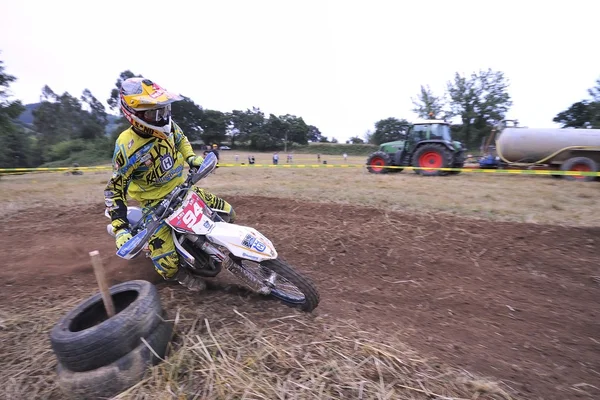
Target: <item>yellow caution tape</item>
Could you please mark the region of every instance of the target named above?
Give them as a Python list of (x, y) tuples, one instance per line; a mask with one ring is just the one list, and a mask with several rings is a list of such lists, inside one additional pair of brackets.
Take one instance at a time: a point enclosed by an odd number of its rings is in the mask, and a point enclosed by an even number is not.
[[(410, 171), (419, 170), (436, 171), (434, 170), (470, 173), (505, 174), (522, 174), (545, 175), (591, 176), (596, 177), (600, 177), (600, 172), (572, 171), (550, 170), (518, 169), (493, 169), (471, 168), (435, 168), (423, 167), (401, 166), (387, 166), (371, 165), (371, 167), (385, 168), (390, 170), (399, 169)], [(275, 168), (365, 168), (370, 165), (352, 164), (254, 164), (243, 164), (226, 163), (222, 164), (218, 164), (218, 167), (245, 167), (258, 168), (262, 167)], [(30, 168), (0, 168), (0, 174), (6, 174), (36, 172), (74, 171), (77, 170), (112, 170), (112, 166), (95, 166), (93, 167), (52, 167)]]
[(26, 168), (0, 168), (0, 173), (7, 172), (26, 172), (47, 171), (65, 171), (88, 170), (110, 170), (113, 168), (110, 166), (95, 166), (93, 167), (48, 167)]
[(600, 172), (571, 171), (551, 170), (515, 169), (493, 169), (471, 168), (435, 168), (423, 167), (401, 166), (384, 166), (352, 164), (284, 164), (279, 165), (269, 164), (218, 164), (219, 167), (270, 167), (277, 168), (357, 168), (376, 167), (390, 169), (398, 169), (410, 171), (419, 170), (436, 171), (434, 170), (447, 171), (452, 171), (472, 173), (488, 173), (511, 174), (556, 175), (587, 176), (600, 177)]

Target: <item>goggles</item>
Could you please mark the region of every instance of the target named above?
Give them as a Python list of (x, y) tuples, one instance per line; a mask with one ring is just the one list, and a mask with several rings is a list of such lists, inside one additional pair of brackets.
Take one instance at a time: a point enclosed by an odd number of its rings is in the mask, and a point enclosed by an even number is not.
[(144, 120), (151, 123), (160, 122), (166, 120), (168, 120), (171, 115), (171, 106), (170, 104), (166, 106), (158, 109), (144, 111), (142, 115)]

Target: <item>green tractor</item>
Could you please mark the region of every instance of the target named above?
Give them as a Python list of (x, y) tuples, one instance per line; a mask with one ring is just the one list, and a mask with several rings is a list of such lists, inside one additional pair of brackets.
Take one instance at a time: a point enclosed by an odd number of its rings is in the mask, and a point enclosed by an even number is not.
[[(371, 154), (367, 160), (367, 170), (371, 173), (380, 173), (399, 172), (405, 167), (450, 168), (463, 168), (465, 159), (465, 149), (460, 142), (451, 140), (450, 124), (440, 120), (427, 120), (410, 125), (404, 139), (381, 144), (379, 150)], [(459, 171), (447, 171), (414, 169), (415, 173), (425, 176), (438, 176), (461, 173)]]

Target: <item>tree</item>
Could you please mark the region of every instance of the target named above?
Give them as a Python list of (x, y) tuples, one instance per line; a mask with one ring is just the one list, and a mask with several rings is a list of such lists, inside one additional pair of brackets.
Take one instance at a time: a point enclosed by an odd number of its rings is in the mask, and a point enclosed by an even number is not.
[(371, 137), (371, 143), (378, 145), (387, 142), (402, 139), (408, 130), (409, 123), (408, 120), (391, 117), (379, 121), (375, 123), (375, 131)]
[(65, 139), (66, 135), (64, 131), (61, 119), (61, 112), (60, 103), (57, 102), (43, 101), (37, 109), (32, 111), (33, 119), (33, 130), (39, 133), (39, 140), (40, 149)]
[(5, 72), (5, 68), (1, 59), (0, 61), (0, 139), (3, 143), (0, 147), (0, 167), (8, 168), (13, 167), (29, 167), (31, 163), (31, 141), (29, 137), (21, 128), (16, 126), (13, 121), (25, 110), (20, 100), (9, 100), (10, 94), (9, 88), (11, 83), (16, 81), (16, 77)]
[(204, 111), (201, 106), (197, 105), (190, 98), (183, 96), (183, 100), (172, 103), (172, 111), (173, 119), (180, 127), (189, 140), (196, 140), (200, 139), (204, 129), (201, 126), (201, 122), (204, 117)]
[(110, 97), (106, 100), (111, 110), (120, 110), (119, 99), (119, 92), (121, 88), (122, 82), (130, 78), (137, 77), (144, 77), (141, 75), (137, 75), (129, 70), (124, 70), (126, 71), (121, 72), (116, 82), (115, 83), (115, 87), (111, 91)]
[(600, 77), (596, 82), (596, 86), (588, 90), (588, 92), (592, 98), (591, 100), (586, 99), (572, 104), (568, 109), (559, 113), (553, 118), (553, 122), (560, 123), (563, 128), (600, 128)]
[(566, 110), (559, 113), (553, 118), (553, 122), (560, 123), (563, 128), (584, 128), (591, 125), (594, 118), (595, 111), (592, 102), (584, 101), (586, 100), (574, 103)]
[(88, 111), (91, 115), (92, 119), (100, 124), (105, 125), (108, 123), (107, 114), (105, 107), (91, 92), (87, 87), (83, 92), (81, 98), (83, 104), (87, 105)]
[(108, 123), (108, 120), (106, 110), (103, 104), (98, 101), (93, 95), (90, 90), (86, 88), (82, 93), (81, 100), (87, 111), (87, 115), (85, 115), (82, 125), (80, 137), (87, 139), (92, 139), (98, 137), (104, 136), (105, 128)]
[(264, 122), (264, 123), (258, 131), (254, 132), (250, 135), (250, 148), (261, 151), (277, 149), (284, 143), (286, 131), (287, 131), (289, 127), (287, 123), (271, 113), (268, 118)]
[(59, 100), (59, 96), (55, 94), (55, 92), (47, 85), (45, 85), (42, 89), (42, 93), (40, 96), (40, 101), (41, 103), (45, 102), (49, 102), (53, 103), (58, 101)]
[(105, 108), (92, 93), (88, 88), (84, 90), (80, 98), (75, 97), (66, 92), (58, 96), (47, 84), (43, 89), (40, 97), (41, 103), (37, 109), (33, 111), (33, 126), (36, 133), (36, 151), (39, 162), (56, 161), (65, 161), (74, 157), (87, 159), (110, 156), (111, 145), (105, 137), (105, 133), (108, 120)]
[(203, 131), (200, 135), (205, 144), (220, 143), (226, 138), (226, 133), (229, 122), (226, 114), (220, 111), (205, 109), (203, 112), (203, 119), (199, 122)]
[(286, 148), (288, 142), (293, 142), (302, 145), (308, 145), (308, 138), (309, 130), (308, 126), (301, 117), (293, 116), (295, 115), (286, 114), (278, 117), (282, 122), (284, 126), (284, 138)]
[[(316, 127), (307, 125), (303, 119), (294, 115), (288, 114), (277, 116), (270, 114), (268, 118), (264, 119), (263, 113), (243, 113), (237, 110), (232, 113), (232, 122), (236, 130), (245, 135), (250, 139), (250, 148), (256, 150), (272, 150), (282, 148), (287, 150), (288, 143), (297, 143), (303, 145), (308, 144), (309, 137), (315, 138), (320, 137), (320, 133)], [(254, 124), (249, 125), (250, 121)]]
[(421, 84), (421, 91), (416, 99), (411, 99), (413, 103), (414, 107), (412, 111), (416, 113), (419, 118), (428, 119), (438, 119), (438, 117), (443, 118), (441, 115), (444, 105), (443, 98), (434, 96), (429, 86), (425, 87)]
[(355, 136), (353, 137), (346, 141), (347, 144), (364, 144), (364, 140), (358, 137), (359, 136)]
[(315, 142), (320, 142), (322, 137), (322, 133), (321, 132), (316, 126), (310, 125), (308, 127), (308, 132), (307, 137), (308, 141)]
[(77, 139), (93, 139), (104, 136), (105, 128), (108, 122), (107, 116), (104, 106), (93, 95), (88, 89), (84, 90), (80, 100), (66, 92), (61, 95), (57, 95), (46, 85), (42, 91), (40, 106), (33, 113), (33, 120), (34, 130), (41, 135), (40, 142), (45, 146), (55, 144), (61, 141)]
[(588, 92), (592, 98), (594, 102), (600, 102), (600, 79), (599, 77), (596, 81), (596, 86), (588, 90)]
[(66, 92), (59, 97), (60, 112), (59, 113), (61, 130), (64, 131), (67, 139), (75, 139), (83, 136), (82, 133), (84, 122), (88, 117), (82, 107), (82, 103), (75, 97)]
[(462, 136), (467, 147), (472, 145), (484, 135), (491, 131), (491, 127), (504, 118), (507, 111), (512, 104), (511, 98), (507, 91), (508, 83), (502, 72), (489, 70), (473, 73), (468, 78), (456, 72), (454, 82), (448, 82), (447, 87), (450, 103), (450, 116), (460, 116), (462, 121)]
[(253, 107), (252, 110), (248, 109), (246, 111), (238, 110), (234, 110), (230, 113), (228, 115), (231, 126), (230, 133), (232, 147), (234, 145), (236, 140), (243, 141), (249, 140), (252, 135), (260, 131), (265, 123), (265, 117), (263, 112), (257, 107)]

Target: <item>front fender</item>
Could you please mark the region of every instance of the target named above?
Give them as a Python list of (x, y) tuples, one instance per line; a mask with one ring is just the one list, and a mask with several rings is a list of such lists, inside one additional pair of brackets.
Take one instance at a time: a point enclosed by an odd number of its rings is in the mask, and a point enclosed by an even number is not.
[(278, 254), (274, 246), (271, 241), (254, 228), (225, 222), (215, 222), (213, 229), (205, 236), (208, 240), (215, 244), (226, 247), (233, 255), (240, 258), (258, 262), (277, 258)]

